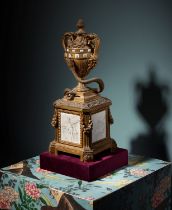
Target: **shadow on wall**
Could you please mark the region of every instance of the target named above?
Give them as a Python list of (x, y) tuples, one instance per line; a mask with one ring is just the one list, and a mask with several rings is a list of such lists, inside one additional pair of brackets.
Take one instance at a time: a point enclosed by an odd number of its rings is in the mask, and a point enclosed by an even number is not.
[(169, 161), (169, 158), (166, 144), (167, 138), (167, 133), (165, 127), (165, 118), (167, 114), (169, 109), (166, 98), (169, 92), (169, 88), (167, 85), (159, 84), (156, 73), (155, 74), (155, 69), (151, 67), (149, 71), (149, 78), (148, 82), (138, 82), (135, 84), (135, 88), (137, 96), (136, 108), (137, 110), (148, 127), (147, 132), (138, 134), (138, 136), (131, 141), (131, 151), (133, 154), (137, 154), (151, 157), (163, 160)]

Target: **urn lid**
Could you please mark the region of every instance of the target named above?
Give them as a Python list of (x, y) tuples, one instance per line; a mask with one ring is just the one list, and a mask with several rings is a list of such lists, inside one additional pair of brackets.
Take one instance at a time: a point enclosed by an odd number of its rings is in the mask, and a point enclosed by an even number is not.
[(84, 29), (84, 21), (81, 19), (79, 19), (76, 25), (77, 29), (77, 31), (75, 32), (66, 32), (63, 37), (63, 47), (65, 52), (64, 55), (65, 58), (74, 59), (85, 59), (90, 58), (96, 53), (97, 55), (97, 50), (99, 47), (100, 40), (98, 36), (94, 33), (86, 33)]

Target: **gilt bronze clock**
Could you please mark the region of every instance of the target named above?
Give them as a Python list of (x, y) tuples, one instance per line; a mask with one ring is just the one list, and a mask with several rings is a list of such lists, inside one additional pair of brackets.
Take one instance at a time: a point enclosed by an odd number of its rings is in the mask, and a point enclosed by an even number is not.
[[(86, 77), (95, 66), (97, 62), (100, 43), (100, 39), (95, 33), (86, 33), (84, 30), (84, 25), (83, 20), (79, 19), (77, 23), (77, 32), (69, 32), (65, 33), (62, 40), (62, 44), (64, 49), (64, 58), (67, 65), (73, 74), (78, 83), (77, 86), (72, 89), (65, 89), (63, 98), (55, 101), (53, 105), (54, 107), (54, 113), (51, 125), (55, 128), (55, 139), (49, 144), (49, 153), (58, 155), (59, 152), (63, 152), (79, 156), (81, 161), (87, 162), (89, 161), (93, 161), (95, 156), (96, 155), (108, 149), (112, 152), (117, 148), (116, 142), (110, 137), (110, 125), (114, 122), (110, 110), (111, 100), (101, 96), (100, 94), (104, 88), (104, 84), (102, 80), (98, 78), (86, 79)], [(87, 85), (94, 82), (98, 84), (98, 88), (92, 88)]]

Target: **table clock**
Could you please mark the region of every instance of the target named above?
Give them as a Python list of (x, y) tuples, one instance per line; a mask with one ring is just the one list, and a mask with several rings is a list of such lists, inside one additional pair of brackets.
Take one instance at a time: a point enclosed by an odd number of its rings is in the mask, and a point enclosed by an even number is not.
[[(65, 89), (63, 98), (55, 101), (53, 105), (54, 107), (54, 113), (51, 124), (55, 129), (55, 137), (49, 146), (49, 153), (58, 155), (60, 151), (62, 152), (79, 156), (81, 161), (86, 162), (93, 161), (96, 155), (108, 149), (112, 152), (118, 147), (115, 140), (110, 137), (110, 125), (114, 122), (110, 110), (111, 100), (100, 95), (104, 88), (104, 84), (101, 79), (97, 78), (86, 79), (86, 77), (89, 73), (96, 65), (98, 58), (98, 52), (100, 44), (100, 38), (94, 33), (86, 33), (84, 29), (84, 23), (82, 19), (79, 19), (77, 23), (77, 32), (68, 32), (63, 35), (62, 41), (62, 45), (64, 49), (64, 58), (67, 65), (73, 74), (78, 83), (77, 86), (72, 89)], [(98, 87), (94, 88), (89, 87), (89, 83), (97, 83)]]

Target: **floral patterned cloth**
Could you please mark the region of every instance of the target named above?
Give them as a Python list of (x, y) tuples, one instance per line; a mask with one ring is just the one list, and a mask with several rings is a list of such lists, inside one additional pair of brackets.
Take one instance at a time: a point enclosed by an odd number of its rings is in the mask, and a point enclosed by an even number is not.
[(171, 164), (167, 162), (155, 159), (145, 159), (144, 157), (131, 155), (129, 157), (129, 165), (106, 175), (92, 182), (87, 182), (41, 169), (39, 165), (39, 156), (26, 160), (8, 167), (2, 168), (0, 171), (0, 209), (29, 210), (47, 209), (68, 210), (95, 210), (116, 209), (121, 210), (125, 209), (130, 210), (135, 210), (170, 209), (171, 187)]
[(25, 190), (26, 194), (32, 198), (34, 200), (36, 200), (40, 198), (40, 196), (41, 190), (37, 188), (36, 184), (34, 183), (26, 182), (25, 185)]

